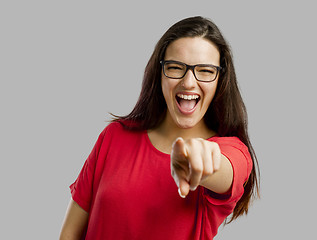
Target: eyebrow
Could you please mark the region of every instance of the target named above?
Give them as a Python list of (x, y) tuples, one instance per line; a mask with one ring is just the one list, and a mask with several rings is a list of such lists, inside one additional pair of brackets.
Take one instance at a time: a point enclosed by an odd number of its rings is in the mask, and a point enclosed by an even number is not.
[(191, 65), (183, 62), (182, 61), (174, 60), (170, 59), (172, 60), (163, 60), (166, 62), (173, 62), (178, 63), (185, 64), (189, 66), (198, 66), (196, 65), (205, 66), (210, 66), (219, 68), (223, 68), (222, 67), (214, 64), (208, 63), (200, 63)]

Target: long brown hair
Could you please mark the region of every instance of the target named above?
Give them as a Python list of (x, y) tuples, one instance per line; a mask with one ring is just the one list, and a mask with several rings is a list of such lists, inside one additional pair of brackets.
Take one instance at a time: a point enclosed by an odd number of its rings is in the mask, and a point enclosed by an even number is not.
[[(243, 214), (247, 214), (251, 199), (258, 196), (259, 198), (259, 169), (257, 159), (249, 138), (247, 128), (247, 112), (238, 87), (237, 81), (230, 48), (217, 26), (208, 19), (199, 16), (185, 19), (178, 22), (168, 29), (158, 42), (150, 59), (145, 69), (141, 92), (138, 100), (134, 108), (131, 113), (125, 116), (114, 116), (114, 121), (121, 120), (128, 120), (126, 121), (119, 121), (127, 128), (134, 130), (145, 130), (152, 129), (160, 125), (164, 118), (167, 108), (161, 87), (161, 69), (160, 60), (164, 59), (165, 53), (167, 48), (170, 43), (180, 38), (187, 37), (202, 37), (209, 40), (217, 46), (220, 53), (220, 66), (224, 69), (220, 72), (216, 94), (204, 117), (204, 121), (209, 128), (217, 132), (218, 136), (236, 136), (247, 146), (251, 155), (253, 163), (253, 167), (248, 180), (244, 185), (244, 194), (237, 203), (232, 215), (230, 222)], [(123, 124), (128, 121), (130, 124)]]

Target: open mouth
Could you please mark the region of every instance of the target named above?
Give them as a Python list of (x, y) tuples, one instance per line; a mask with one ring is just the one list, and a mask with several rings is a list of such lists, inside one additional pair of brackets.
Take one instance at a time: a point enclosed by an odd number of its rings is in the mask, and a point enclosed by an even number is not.
[(189, 114), (195, 111), (197, 105), (200, 100), (200, 96), (197, 94), (180, 94), (180, 93), (176, 95), (177, 104), (180, 111), (185, 114)]

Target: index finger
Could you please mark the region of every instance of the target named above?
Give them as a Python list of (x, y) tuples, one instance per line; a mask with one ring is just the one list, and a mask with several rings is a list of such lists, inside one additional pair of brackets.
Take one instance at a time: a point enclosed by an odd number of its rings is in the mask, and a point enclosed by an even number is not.
[(186, 158), (188, 154), (187, 153), (185, 146), (185, 142), (184, 142), (183, 138), (179, 137), (174, 142), (172, 146), (172, 150), (171, 155), (172, 159), (178, 160), (180, 158)]

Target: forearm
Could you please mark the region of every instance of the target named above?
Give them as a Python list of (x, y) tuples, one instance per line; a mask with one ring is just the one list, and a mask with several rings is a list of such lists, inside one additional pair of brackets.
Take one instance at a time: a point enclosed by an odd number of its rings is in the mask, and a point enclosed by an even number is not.
[(88, 213), (81, 208), (77, 203), (72, 200), (71, 200), (67, 211), (60, 235), (60, 240), (80, 240), (85, 229), (87, 225), (88, 219)]
[(223, 155), (221, 155), (221, 162), (219, 170), (218, 170), (211, 175), (204, 179), (200, 182), (200, 185), (214, 192), (221, 194), (225, 193), (229, 191), (231, 187), (233, 179), (233, 169), (231, 164), (229, 160)]

